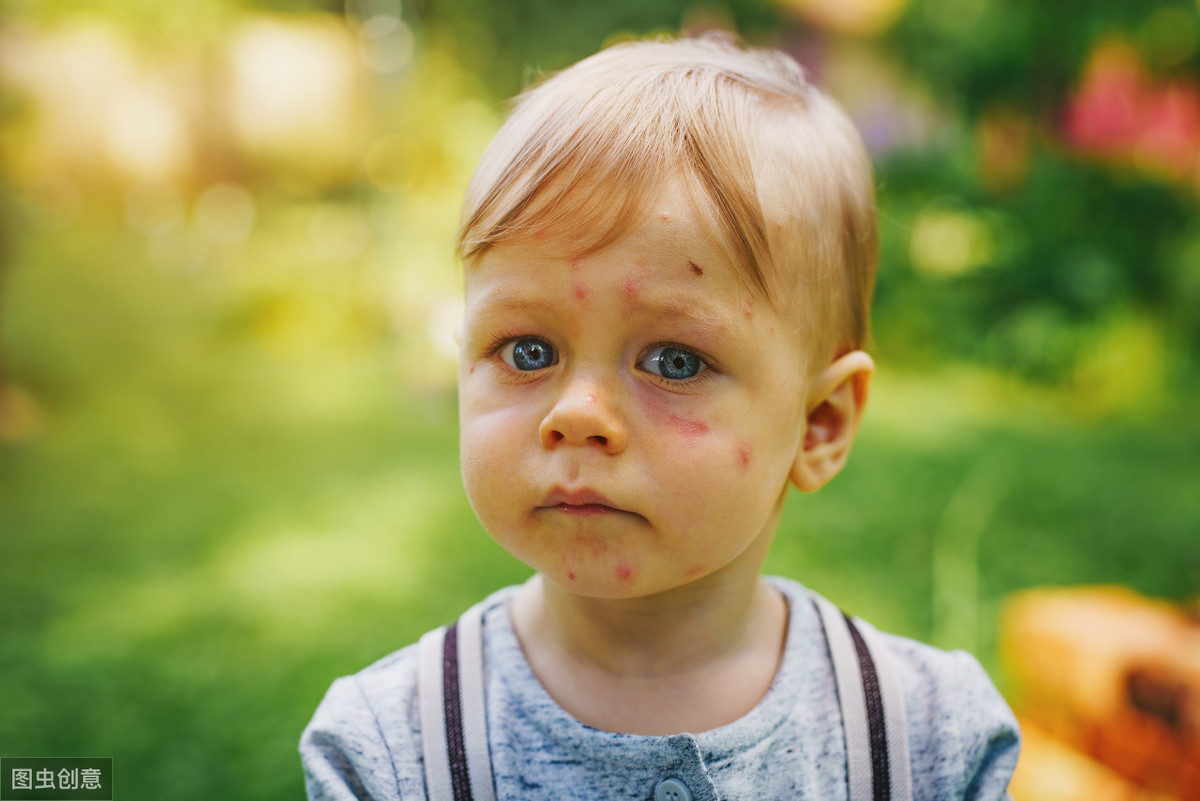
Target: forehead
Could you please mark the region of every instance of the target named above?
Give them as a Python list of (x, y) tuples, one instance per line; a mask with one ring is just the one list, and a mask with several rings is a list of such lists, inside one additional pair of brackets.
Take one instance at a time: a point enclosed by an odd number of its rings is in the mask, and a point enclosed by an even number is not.
[(668, 284), (676, 291), (684, 287), (706, 293), (740, 294), (743, 285), (737, 269), (729, 263), (704, 214), (693, 201), (686, 187), (677, 182), (664, 188), (618, 230), (554, 229), (537, 228), (528, 234), (488, 249), (469, 265), (466, 273), (468, 294), (486, 278), (491, 281), (508, 275), (517, 285), (522, 280), (543, 284), (564, 280), (581, 285), (599, 280), (628, 279), (631, 300), (660, 284)]
[(509, 226), (509, 232), (465, 263), (468, 293), (480, 273), (505, 269), (545, 280), (556, 263), (576, 269), (586, 266), (592, 278), (598, 270), (630, 269), (635, 273), (648, 267), (675, 265), (677, 274), (699, 280), (704, 289), (765, 296), (730, 240), (736, 237), (723, 229), (713, 204), (692, 181), (677, 175), (654, 186), (577, 186), (556, 201), (554, 214), (541, 214), (537, 208), (529, 208)]

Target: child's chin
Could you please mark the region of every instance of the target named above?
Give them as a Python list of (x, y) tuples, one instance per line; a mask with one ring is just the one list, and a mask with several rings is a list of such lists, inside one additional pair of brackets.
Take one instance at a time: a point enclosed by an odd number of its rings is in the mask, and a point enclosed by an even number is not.
[(644, 591), (631, 576), (619, 575), (615, 572), (582, 569), (577, 571), (566, 571), (562, 575), (542, 573), (545, 579), (553, 582), (566, 591), (576, 595), (600, 599), (618, 599), (636, 597), (642, 595)]
[(681, 579), (677, 582), (655, 581), (649, 577), (638, 577), (632, 571), (614, 570), (610, 572), (589, 571), (567, 572), (561, 575), (543, 573), (543, 578), (556, 584), (562, 589), (575, 595), (603, 600), (623, 600), (646, 597), (671, 591), (689, 583), (688, 579)]

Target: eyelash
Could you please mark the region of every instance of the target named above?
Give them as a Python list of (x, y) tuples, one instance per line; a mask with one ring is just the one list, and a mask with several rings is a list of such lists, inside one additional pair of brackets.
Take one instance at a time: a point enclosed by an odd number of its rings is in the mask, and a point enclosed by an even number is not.
[(710, 358), (696, 349), (674, 341), (661, 341), (652, 344), (643, 349), (637, 360), (638, 365), (651, 353), (660, 348), (668, 347), (689, 353), (704, 363), (705, 368), (695, 375), (685, 379), (671, 379), (646, 371), (642, 371), (662, 386), (669, 388), (693, 387), (716, 376), (718, 372)]
[[(696, 375), (686, 379), (671, 379), (646, 371), (640, 371), (665, 389), (693, 387), (716, 377), (720, 372), (709, 357), (696, 349), (675, 341), (663, 340), (642, 348), (636, 361), (638, 365), (651, 353), (659, 348), (670, 347), (690, 353), (702, 361), (707, 367)], [(506, 333), (495, 336), (485, 349), (486, 357), (497, 359), (500, 352), (506, 346), (516, 340), (524, 338), (546, 339), (538, 335), (527, 333)], [(509, 370), (521, 377), (532, 378), (538, 375), (540, 371), (530, 372), (513, 370)]]

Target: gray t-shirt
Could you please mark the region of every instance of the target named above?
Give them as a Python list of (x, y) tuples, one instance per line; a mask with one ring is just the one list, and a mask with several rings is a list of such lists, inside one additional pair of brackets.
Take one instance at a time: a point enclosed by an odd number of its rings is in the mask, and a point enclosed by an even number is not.
[[(793, 581), (770, 578), (788, 600), (790, 610), (786, 646), (777, 675), (764, 698), (746, 716), (711, 731), (664, 736), (644, 736), (604, 732), (575, 720), (551, 698), (532, 672), (512, 628), (507, 603), (516, 588), (505, 589), (489, 597), (483, 623), (487, 718), (497, 799), (526, 801), (576, 799), (652, 799), (656, 785), (668, 776), (684, 780), (696, 801), (791, 799), (830, 801), (848, 798), (845, 742), (830, 656), (808, 591)], [(1019, 738), (1014, 716), (975, 659), (964, 652), (947, 653), (901, 637), (882, 635), (905, 697), (915, 800), (1002, 799), (1017, 758)], [(412, 644), (355, 674), (334, 682), (302, 736), (300, 748), (310, 800), (374, 799), (378, 801), (425, 799), (417, 684), (417, 648)]]

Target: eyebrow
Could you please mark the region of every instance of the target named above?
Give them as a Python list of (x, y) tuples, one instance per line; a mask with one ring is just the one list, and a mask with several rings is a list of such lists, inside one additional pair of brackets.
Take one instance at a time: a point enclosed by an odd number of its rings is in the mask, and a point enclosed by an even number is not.
[[(631, 307), (631, 314), (671, 322), (683, 322), (697, 325), (714, 336), (728, 334), (730, 313), (717, 305), (696, 296), (680, 295), (657, 292), (653, 288), (640, 291), (637, 295), (627, 296), (626, 301)], [(559, 301), (553, 301), (531, 296), (511, 288), (498, 288), (488, 292), (475, 302), (476, 313), (486, 317), (499, 314), (510, 313), (544, 314), (562, 312), (563, 304)]]
[[(561, 307), (561, 303), (528, 296), (524, 293), (507, 288), (492, 290), (484, 294), (481, 299), (476, 302), (481, 313), (490, 314), (509, 312), (524, 312), (543, 313), (557, 310)], [(468, 306), (475, 305), (468, 298)]]
[(646, 298), (641, 294), (628, 300), (637, 309), (637, 313), (663, 320), (689, 322), (700, 325), (715, 334), (723, 334), (728, 332), (729, 313), (716, 305), (696, 297), (660, 294), (651, 290), (643, 294), (650, 296)]

